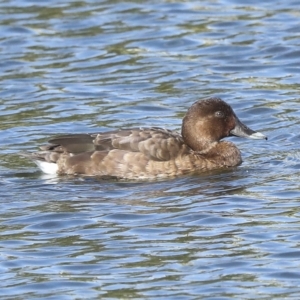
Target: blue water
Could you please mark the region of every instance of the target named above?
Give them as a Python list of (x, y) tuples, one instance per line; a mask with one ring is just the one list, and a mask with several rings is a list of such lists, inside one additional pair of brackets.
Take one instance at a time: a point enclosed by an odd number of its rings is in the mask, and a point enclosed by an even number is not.
[[(34, 1), (9, 0), (1, 2), (0, 69), (0, 292), (0, 299), (239, 299), (300, 299), (300, 183), (300, 138), (299, 57), (300, 35), (298, 1), (173, 1)], [(209, 95), (219, 96), (231, 105), (241, 120), (250, 127), (269, 136), (268, 142), (230, 138), (242, 151), (244, 163), (234, 170), (213, 172), (155, 182), (125, 182), (68, 176), (52, 178), (41, 174), (34, 164), (16, 155), (21, 150), (33, 151), (55, 134), (103, 131), (134, 126), (159, 126), (171, 129), (180, 129), (182, 117), (193, 102)]]

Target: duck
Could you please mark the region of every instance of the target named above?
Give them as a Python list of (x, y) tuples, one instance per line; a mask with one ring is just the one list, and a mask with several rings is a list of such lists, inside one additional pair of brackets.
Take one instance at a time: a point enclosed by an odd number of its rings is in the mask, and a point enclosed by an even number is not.
[(34, 152), (23, 152), (21, 155), (32, 160), (45, 174), (66, 175), (75, 175), (109, 177), (124, 179), (156, 179), (182, 175), (197, 172), (202, 172), (239, 166), (242, 162), (241, 152), (232, 141), (225, 141), (221, 139), (232, 136), (253, 139), (268, 139), (265, 135), (249, 128), (240, 121), (229, 104), (217, 97), (209, 97), (196, 101), (187, 111), (182, 122), (181, 133), (175, 131), (157, 127), (122, 129), (106, 132), (86, 134), (71, 134), (56, 136), (50, 139), (48, 144), (40, 147), (40, 151)]

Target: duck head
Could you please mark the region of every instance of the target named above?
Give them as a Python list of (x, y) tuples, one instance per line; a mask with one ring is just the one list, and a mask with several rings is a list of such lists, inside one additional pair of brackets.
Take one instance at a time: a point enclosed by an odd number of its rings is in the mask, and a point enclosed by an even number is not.
[(248, 127), (241, 122), (236, 115), (230, 105), (219, 98), (211, 97), (213, 98), (208, 98), (195, 102), (189, 109), (183, 120), (182, 129), (182, 135), (185, 142), (189, 147), (195, 151), (201, 151), (206, 148), (212, 143), (217, 142), (226, 137), (233, 136), (254, 139), (267, 139), (267, 137), (261, 133), (253, 130)]

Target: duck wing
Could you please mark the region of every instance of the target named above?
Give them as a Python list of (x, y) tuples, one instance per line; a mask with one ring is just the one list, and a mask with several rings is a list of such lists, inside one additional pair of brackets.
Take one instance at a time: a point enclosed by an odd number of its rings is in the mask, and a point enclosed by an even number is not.
[(161, 161), (168, 160), (175, 157), (179, 154), (180, 150), (186, 147), (181, 136), (178, 132), (159, 128), (151, 127), (153, 128), (139, 128), (119, 130), (101, 133), (87, 134), (72, 134), (59, 136), (49, 140), (50, 145), (42, 146), (41, 149), (44, 150), (58, 152), (67, 152), (76, 154), (93, 151), (105, 151), (107, 152), (116, 149), (131, 152), (140, 152), (150, 159)]

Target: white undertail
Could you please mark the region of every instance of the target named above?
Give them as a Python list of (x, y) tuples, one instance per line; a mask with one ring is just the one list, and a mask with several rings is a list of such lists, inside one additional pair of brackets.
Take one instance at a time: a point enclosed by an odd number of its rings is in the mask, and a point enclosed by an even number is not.
[(46, 162), (47, 161), (34, 160), (34, 161), (36, 164), (41, 170), (43, 172), (46, 174), (50, 174), (52, 175), (57, 174), (58, 169), (58, 165), (56, 163)]

